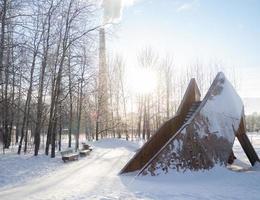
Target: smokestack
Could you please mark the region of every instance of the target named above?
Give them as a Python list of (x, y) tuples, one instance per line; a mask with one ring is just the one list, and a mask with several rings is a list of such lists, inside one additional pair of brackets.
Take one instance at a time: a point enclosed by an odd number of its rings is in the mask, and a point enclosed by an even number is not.
[(99, 60), (98, 89), (98, 118), (99, 128), (98, 126), (99, 131), (102, 130), (106, 130), (108, 125), (107, 122), (108, 122), (107, 117), (108, 119), (108, 72), (106, 58), (106, 47), (105, 34), (105, 30), (104, 28), (100, 28), (99, 33)]
[(105, 36), (105, 32), (104, 28), (100, 28), (99, 33), (99, 72), (101, 75), (105, 75), (107, 73), (106, 58), (106, 49)]
[[(107, 102), (108, 96), (107, 92), (108, 88), (107, 84), (108, 74), (107, 64), (106, 59), (106, 47), (105, 34), (105, 30), (104, 28), (100, 28), (99, 33), (99, 70), (99, 89), (101, 93), (103, 101), (103, 102)], [(104, 104), (107, 105), (107, 103)]]

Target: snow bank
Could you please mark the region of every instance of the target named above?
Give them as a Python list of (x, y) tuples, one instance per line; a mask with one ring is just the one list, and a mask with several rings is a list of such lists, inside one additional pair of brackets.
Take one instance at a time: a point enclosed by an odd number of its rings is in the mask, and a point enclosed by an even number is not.
[(104, 148), (122, 148), (127, 149), (131, 151), (135, 150), (141, 146), (142, 145), (142, 141), (138, 141), (130, 142), (123, 139), (102, 139), (97, 141), (91, 142), (86, 142), (89, 144), (95, 147)]
[(20, 155), (20, 156), (15, 153), (13, 153), (9, 152), (9, 153), (2, 155), (0, 155), (0, 188), (3, 187), (7, 187), (12, 186), (16, 184), (19, 184), (24, 183), (34, 177), (38, 177), (49, 174), (61, 167), (63, 167), (63, 164), (60, 157), (58, 156), (59, 157), (53, 159), (49, 157), (44, 155), (40, 155), (36, 157), (31, 155)]
[(234, 199), (238, 200), (246, 199), (255, 200), (259, 199), (260, 189), (259, 179), (260, 177), (260, 173), (245, 173), (233, 172), (224, 168), (218, 167), (213, 169), (213, 170), (195, 173), (193, 172), (183, 173), (179, 173), (171, 172), (168, 174), (154, 177), (148, 176), (142, 177), (138, 177), (134, 183), (129, 187), (138, 194), (138, 198), (143, 199), (151, 197), (147, 199), (162, 199), (166, 200), (179, 199), (191, 200), (200, 199), (216, 199), (221, 200)]

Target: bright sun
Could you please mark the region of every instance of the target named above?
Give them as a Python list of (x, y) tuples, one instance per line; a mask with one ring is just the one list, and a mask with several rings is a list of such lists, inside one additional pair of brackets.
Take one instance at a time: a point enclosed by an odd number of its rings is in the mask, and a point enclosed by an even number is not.
[(153, 92), (156, 88), (157, 84), (157, 76), (155, 71), (151, 69), (145, 68), (132, 68), (127, 71), (127, 75), (126, 79), (127, 81), (127, 85), (130, 91), (137, 94), (149, 94)]

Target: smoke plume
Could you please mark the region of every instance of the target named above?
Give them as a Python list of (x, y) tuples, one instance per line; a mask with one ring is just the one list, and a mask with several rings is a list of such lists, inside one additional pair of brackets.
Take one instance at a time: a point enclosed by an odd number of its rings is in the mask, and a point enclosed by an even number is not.
[(104, 8), (103, 19), (103, 23), (115, 23), (120, 21), (123, 11), (124, 8), (133, 4), (134, 0), (103, 0), (102, 4), (103, 10)]

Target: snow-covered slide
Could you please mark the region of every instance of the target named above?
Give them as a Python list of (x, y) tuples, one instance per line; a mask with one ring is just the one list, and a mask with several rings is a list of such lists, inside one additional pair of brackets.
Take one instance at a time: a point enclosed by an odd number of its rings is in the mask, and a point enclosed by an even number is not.
[[(157, 175), (161, 173), (166, 173), (170, 170), (183, 171), (190, 170), (194, 171), (199, 170), (210, 169), (217, 165), (226, 165), (233, 160), (229, 158), (233, 155), (232, 149), (234, 142), (236, 136), (241, 144), (252, 165), (254, 165), (259, 159), (254, 149), (246, 135), (244, 108), (242, 101), (231, 84), (226, 78), (223, 73), (218, 73), (209, 90), (203, 100), (198, 107), (192, 108), (192, 103), (186, 108), (193, 112), (182, 110), (182, 104), (177, 114), (178, 115), (188, 116), (179, 125), (176, 131), (169, 130), (168, 132), (163, 129), (164, 125), (158, 131), (155, 137), (152, 137), (137, 154), (133, 157), (122, 171), (125, 172), (139, 170), (139, 174), (146, 175)], [(195, 100), (184, 97), (183, 103)], [(148, 150), (155, 146), (154, 151), (150, 155)], [(175, 123), (171, 119), (168, 123)], [(190, 93), (189, 88), (186, 93)], [(165, 131), (163, 134), (159, 131)], [(195, 90), (198, 95), (199, 91)]]

